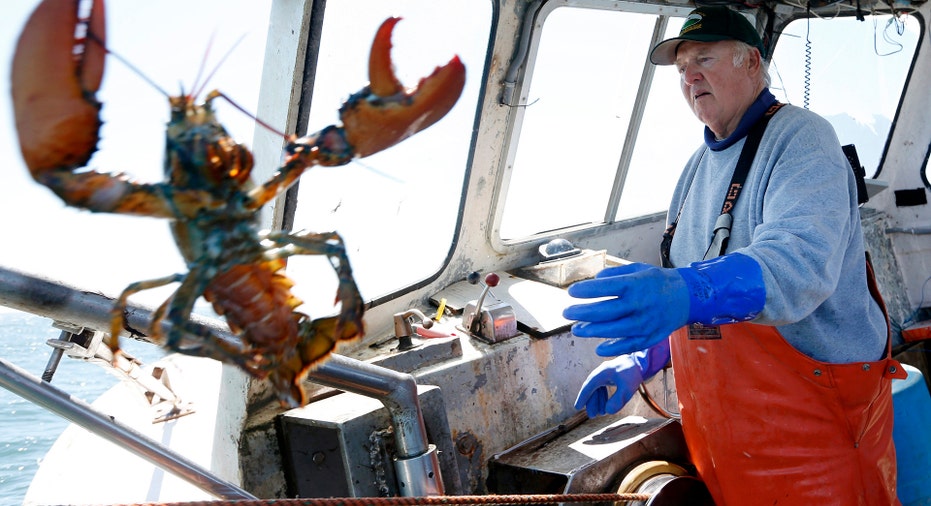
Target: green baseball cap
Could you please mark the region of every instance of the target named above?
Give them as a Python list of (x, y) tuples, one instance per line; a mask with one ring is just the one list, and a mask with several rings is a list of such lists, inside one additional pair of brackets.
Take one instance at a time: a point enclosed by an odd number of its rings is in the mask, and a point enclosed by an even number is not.
[(695, 9), (687, 17), (677, 37), (665, 40), (654, 47), (650, 55), (651, 63), (658, 65), (670, 65), (675, 62), (677, 49), (680, 44), (685, 41), (710, 42), (728, 40), (738, 40), (757, 48), (762, 56), (766, 56), (761, 38), (753, 26), (742, 14), (723, 6), (708, 6)]

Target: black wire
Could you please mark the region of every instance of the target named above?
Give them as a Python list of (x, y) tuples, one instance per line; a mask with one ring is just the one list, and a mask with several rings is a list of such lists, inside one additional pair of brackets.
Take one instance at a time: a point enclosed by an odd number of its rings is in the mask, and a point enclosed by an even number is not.
[(884, 53), (879, 53), (877, 30), (877, 21), (874, 17), (874, 51), (876, 55), (881, 57), (891, 55), (902, 51), (904, 47), (901, 43), (893, 39), (889, 32), (890, 26), (895, 26), (896, 32), (899, 36), (903, 35), (905, 27), (904, 22), (899, 23), (893, 14), (882, 31), (883, 41), (892, 46), (898, 46), (894, 50)]

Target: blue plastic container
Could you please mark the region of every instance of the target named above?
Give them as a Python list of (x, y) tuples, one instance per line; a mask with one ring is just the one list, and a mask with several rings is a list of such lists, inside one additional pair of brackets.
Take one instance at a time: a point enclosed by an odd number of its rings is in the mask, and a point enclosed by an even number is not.
[(917, 368), (903, 364), (909, 376), (902, 380), (893, 380), (892, 388), (894, 412), (894, 420), (893, 437), (896, 449), (897, 461), (897, 486), (898, 496), (903, 506), (931, 506), (931, 429), (931, 397), (922, 374)]

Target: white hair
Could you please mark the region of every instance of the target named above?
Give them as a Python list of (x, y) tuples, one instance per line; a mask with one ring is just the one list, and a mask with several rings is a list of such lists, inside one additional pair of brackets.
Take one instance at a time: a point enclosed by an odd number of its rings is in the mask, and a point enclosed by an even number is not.
[[(740, 67), (749, 55), (751, 50), (759, 53), (759, 49), (742, 41), (733, 40), (731, 41), (734, 53), (733, 61), (734, 67)], [(765, 87), (769, 87), (771, 84), (771, 78), (768, 71), (768, 64), (760, 54), (761, 68), (761, 76)]]

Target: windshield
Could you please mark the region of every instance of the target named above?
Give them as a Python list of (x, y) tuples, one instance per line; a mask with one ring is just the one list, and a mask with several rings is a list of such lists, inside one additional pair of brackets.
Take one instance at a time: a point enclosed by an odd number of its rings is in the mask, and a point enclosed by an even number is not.
[[(545, 17), (536, 58), (529, 63), (532, 73), (520, 128), (516, 130), (514, 160), (510, 170), (510, 183), (500, 227), (501, 239), (520, 239), (536, 233), (573, 226), (607, 222), (666, 210), (677, 176), (688, 156), (701, 142), (701, 126), (682, 99), (675, 70), (669, 67), (644, 66), (659, 16), (632, 12), (603, 11), (589, 8), (559, 7)], [(611, 199), (616, 179), (622, 187), (618, 209), (612, 214)], [(661, 34), (674, 37), (682, 23), (674, 18)], [(636, 101), (641, 85), (649, 91), (645, 104)], [(642, 123), (637, 108), (645, 107)]]
[[(356, 279), (364, 299), (371, 300), (420, 281), (438, 272), (450, 252), (462, 193), (478, 99), (482, 71), (491, 28), (491, 6), (488, 2), (343, 0), (326, 4), (309, 121), (309, 133), (338, 122), (339, 104), (368, 81), (368, 57), (375, 31), (386, 18), (396, 16), (403, 18), (394, 28), (392, 58), (399, 80), (409, 88), (458, 53), (466, 68), (466, 88), (453, 110), (438, 123), (399, 144), (384, 151), (341, 167), (316, 167), (301, 177), (293, 229), (319, 232), (338, 231), (344, 239)], [(337, 283), (326, 258), (301, 256), (289, 259), (289, 274), (300, 281), (293, 290), (306, 302), (321, 309), (311, 309), (313, 316), (330, 310)], [(457, 23), (436, 23), (437, 19), (456, 19)]]
[(872, 15), (860, 21), (853, 17), (825, 19), (799, 19), (792, 22), (783, 30), (773, 55), (770, 71), (773, 82), (771, 89), (779, 100), (815, 111), (832, 123), (842, 145), (854, 144), (868, 177), (873, 177), (879, 170), (889, 132), (894, 122), (904, 85), (909, 73), (920, 35), (920, 24), (914, 16)]
[[(676, 36), (683, 18), (669, 18), (638, 12), (609, 12), (572, 5), (552, 9), (543, 19), (535, 58), (528, 63), (529, 86), (514, 134), (506, 197), (501, 219), (500, 238), (508, 244), (574, 227), (594, 226), (665, 211), (679, 174), (687, 159), (703, 143), (703, 126), (692, 114), (679, 90), (679, 78), (673, 66), (654, 66), (646, 62), (652, 34), (657, 28), (662, 39)], [(779, 37), (770, 68), (772, 91), (779, 100), (816, 111), (833, 123), (842, 144), (855, 144), (868, 176), (878, 172), (886, 142), (911, 65), (920, 32), (918, 20), (909, 16), (868, 15), (863, 22), (853, 17), (792, 21)]]

